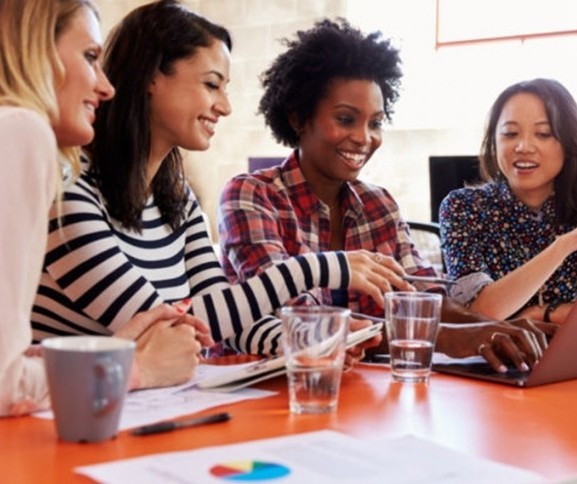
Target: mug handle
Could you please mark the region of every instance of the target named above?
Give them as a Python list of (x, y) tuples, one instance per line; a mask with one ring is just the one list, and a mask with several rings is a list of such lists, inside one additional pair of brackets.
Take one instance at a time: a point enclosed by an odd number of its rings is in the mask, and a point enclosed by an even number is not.
[(123, 368), (121, 364), (116, 362), (111, 357), (105, 357), (97, 359), (94, 367), (95, 381), (95, 390), (93, 404), (93, 411), (94, 415), (103, 415), (113, 410), (121, 399), (122, 395), (125, 390)]

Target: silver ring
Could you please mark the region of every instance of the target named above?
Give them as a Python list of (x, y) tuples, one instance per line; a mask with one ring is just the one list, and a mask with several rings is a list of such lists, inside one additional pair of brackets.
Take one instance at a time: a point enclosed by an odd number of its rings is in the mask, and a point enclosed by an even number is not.
[(495, 332), (491, 335), (490, 339), (490, 343), (493, 344), (495, 341), (496, 336), (500, 333)]
[(477, 349), (479, 355), (482, 355), (482, 353), (485, 347), (489, 346), (488, 345), (484, 343), (483, 343), (479, 345)]

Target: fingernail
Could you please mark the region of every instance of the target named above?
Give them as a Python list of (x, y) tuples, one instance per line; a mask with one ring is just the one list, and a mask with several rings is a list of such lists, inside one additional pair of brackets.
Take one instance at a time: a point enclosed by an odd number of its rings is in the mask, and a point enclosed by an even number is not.
[(187, 298), (173, 304), (173, 308), (174, 306), (178, 312), (183, 313), (187, 311), (191, 304), (191, 298)]
[(504, 365), (500, 365), (498, 368), (498, 372), (501, 373), (506, 373), (507, 371), (507, 367)]
[(529, 366), (525, 363), (523, 362), (520, 366), (521, 371), (527, 372), (528, 370), (529, 372)]

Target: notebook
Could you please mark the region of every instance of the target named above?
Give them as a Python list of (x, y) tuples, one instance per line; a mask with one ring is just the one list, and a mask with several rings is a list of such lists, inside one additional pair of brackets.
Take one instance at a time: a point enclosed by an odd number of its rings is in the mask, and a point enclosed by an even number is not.
[[(268, 358), (246, 365), (239, 369), (235, 370), (213, 377), (207, 378), (200, 381), (196, 384), (199, 389), (226, 392), (235, 391), (286, 373), (286, 361), (284, 356), (277, 356), (279, 357)], [(346, 345), (347, 349), (372, 338), (381, 333), (382, 329), (382, 323), (377, 323), (372, 325), (348, 334)]]
[(484, 360), (479, 362), (480, 358), (475, 358), (475, 362), (466, 358), (462, 363), (455, 359), (450, 363), (433, 363), (434, 371), (490, 381), (521, 387), (532, 387), (577, 378), (577, 304), (574, 304), (567, 317), (550, 342), (541, 359), (532, 370), (525, 372), (520, 371), (515, 368), (510, 368), (504, 375), (493, 370)]

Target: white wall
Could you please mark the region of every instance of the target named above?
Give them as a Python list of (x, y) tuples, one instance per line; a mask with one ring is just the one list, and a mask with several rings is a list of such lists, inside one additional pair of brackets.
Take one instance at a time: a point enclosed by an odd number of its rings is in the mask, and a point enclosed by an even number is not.
[[(233, 105), (233, 114), (220, 122), (210, 150), (204, 153), (189, 153), (188, 158), (189, 178), (208, 216), (214, 221), (218, 196), (223, 184), (232, 176), (247, 170), (248, 156), (285, 156), (288, 150), (276, 144), (255, 112), (261, 93), (258, 76), (283, 48), (278, 39), (291, 35), (298, 29), (307, 29), (320, 17), (346, 16), (354, 24), (367, 31), (380, 30), (401, 48), (404, 76), (401, 98), (397, 104), (392, 124), (385, 128), (383, 145), (362, 173), (363, 178), (385, 186), (393, 193), (407, 218), (425, 221), (430, 217), (429, 200), (428, 159), (430, 155), (477, 154), (486, 114), (493, 100), (502, 89), (518, 80), (535, 77), (554, 77), (564, 83), (573, 93), (577, 93), (577, 71), (573, 66), (577, 43), (577, 36), (481, 44), (435, 49), (435, 0), (188, 0), (187, 4), (198, 12), (230, 29), (234, 43), (229, 91)], [(140, 0), (97, 0), (102, 11), (103, 25), (105, 31), (131, 8), (147, 2)]]
[[(500, 91), (516, 81), (538, 77), (558, 78), (573, 94), (577, 93), (577, 72), (574, 68), (572, 58), (577, 49), (577, 36), (554, 37), (519, 41), (506, 41), (446, 47), (435, 49), (435, 26), (436, 0), (379, 0), (378, 4), (373, 0), (350, 0), (347, 16), (351, 22), (368, 31), (380, 30), (387, 37), (392, 38), (401, 51), (404, 75), (401, 98), (396, 106), (392, 124), (386, 128), (382, 147), (364, 171), (362, 177), (387, 187), (397, 199), (406, 218), (429, 221), (428, 156), (434, 155), (478, 154), (483, 126), (490, 106)], [(512, 0), (501, 0), (502, 12), (507, 13), (505, 5)], [(515, 15), (523, 15), (525, 11), (519, 10)]]

